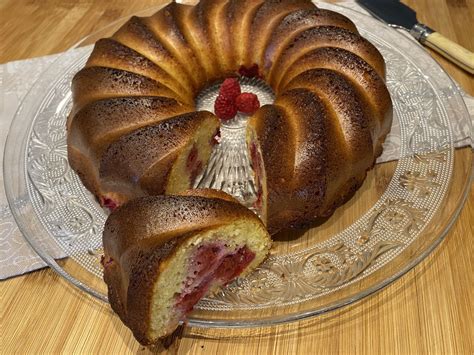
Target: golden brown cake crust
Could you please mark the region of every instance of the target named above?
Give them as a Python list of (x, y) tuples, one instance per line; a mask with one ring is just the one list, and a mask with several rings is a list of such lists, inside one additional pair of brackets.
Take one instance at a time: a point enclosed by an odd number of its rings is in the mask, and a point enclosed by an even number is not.
[(297, 59), (313, 49), (324, 47), (332, 47), (345, 49), (356, 54), (372, 66), (381, 77), (385, 77), (385, 64), (383, 58), (378, 50), (368, 41), (361, 36), (345, 29), (334, 26), (321, 26), (319, 27), (311, 28), (303, 31), (292, 38), (285, 48), (281, 56), (275, 62), (268, 74), (268, 79), (270, 84), (278, 94), (281, 88), (280, 82), (285, 76), (287, 70), (291, 68), (295, 61)]
[(148, 77), (164, 85), (174, 92), (180, 99), (184, 103), (194, 105), (194, 94), (192, 89), (181, 84), (172, 77), (164, 70), (143, 55), (111, 38), (100, 39), (95, 45), (94, 49), (86, 64), (86, 67), (106, 67), (129, 71), (141, 75)]
[(177, 236), (184, 235), (193, 231), (211, 228), (242, 218), (255, 219), (255, 214), (240, 204), (219, 197), (187, 196), (150, 196), (133, 200), (116, 210), (109, 218), (104, 228), (104, 250), (108, 251), (108, 255), (115, 259), (120, 258), (129, 248), (145, 248), (149, 238), (154, 238), (154, 244), (158, 241), (163, 244)]
[(174, 98), (179, 101), (179, 96), (165, 86), (147, 77), (127, 71), (105, 67), (86, 67), (77, 73), (74, 77), (72, 83), (72, 92), (74, 105), (72, 113), (72, 118), (82, 108), (88, 104), (98, 100), (117, 97), (134, 96), (158, 96)]
[(214, 115), (206, 111), (198, 111), (177, 116), (159, 123), (141, 128), (123, 136), (109, 146), (102, 156), (100, 164), (99, 173), (105, 189), (108, 184), (118, 185), (122, 183), (131, 189), (135, 186), (142, 189), (144, 194), (157, 195), (165, 193), (166, 181), (173, 164), (184, 147), (188, 145), (192, 140), (193, 135), (206, 120), (211, 121), (217, 128), (218, 122)]
[(189, 77), (191, 81), (194, 94), (197, 94), (203, 82), (206, 82), (205, 72), (196, 55), (190, 47), (177, 22), (178, 14), (184, 7), (190, 7), (187, 5), (179, 4), (172, 2), (152, 16), (143, 19), (149, 29), (154, 35), (167, 49), (181, 65), (185, 72)]
[(290, 122), (295, 128), (296, 143), (295, 148), (295, 162), (293, 179), (288, 185), (289, 196), (285, 208), (280, 207), (272, 228), (281, 229), (283, 223), (290, 227), (298, 227), (306, 225), (323, 212), (321, 208), (324, 203), (325, 196), (331, 176), (331, 171), (336, 171), (344, 166), (345, 160), (341, 152), (341, 141), (342, 137), (338, 135), (336, 123), (329, 111), (320, 98), (309, 90), (300, 88), (287, 91), (278, 97), (274, 104), (285, 109)]
[(171, 98), (165, 97), (152, 97), (142, 96), (140, 97), (122, 97), (95, 101), (85, 107), (74, 117), (68, 138), (70, 144), (75, 146), (79, 145), (83, 145), (100, 155), (107, 146), (118, 137), (137, 129), (181, 114), (195, 111), (192, 106), (185, 105)]
[(182, 104), (174, 99), (165, 97), (121, 97), (96, 101), (84, 107), (72, 120), (67, 138), (69, 162), (81, 179), (84, 185), (97, 196), (103, 194), (98, 173), (100, 160), (107, 147), (122, 136), (142, 127), (160, 122), (172, 116), (194, 111), (193, 107)]
[(385, 84), (384, 77), (379, 75), (367, 62), (357, 55), (347, 50), (341, 48), (325, 47), (311, 50), (297, 60), (292, 67), (288, 69), (284, 79), (281, 83), (283, 91), (292, 79), (303, 72), (307, 70), (320, 68), (329, 69), (344, 75), (359, 93), (365, 104), (362, 106), (368, 106), (368, 113), (376, 117), (376, 121), (380, 122), (380, 130), (386, 134), (390, 128), (391, 124), (392, 104), (389, 92)]
[[(378, 152), (378, 127), (375, 123), (373, 116), (367, 114), (359, 93), (344, 75), (328, 69), (314, 69), (305, 71), (292, 80), (286, 91), (277, 97), (274, 105), (265, 106), (252, 117), (249, 127), (256, 133), (261, 148), (267, 179), (268, 220), (267, 225), (272, 233), (289, 226), (305, 226), (318, 217), (330, 215), (338, 204), (342, 203), (349, 192), (359, 185), (367, 170), (372, 167)], [(281, 149), (281, 144), (284, 140), (286, 149)]]
[[(283, 219), (281, 223), (277, 222), (281, 215), (280, 210), (285, 206), (290, 197), (290, 191), (289, 186), (293, 180), (294, 176), (295, 161), (296, 137), (295, 128), (290, 122), (284, 109), (276, 105), (265, 105), (253, 116), (249, 122), (249, 128), (255, 132), (259, 144), (266, 175), (267, 199), (266, 223), (271, 235), (275, 231), (279, 230), (282, 223), (287, 223), (287, 219)], [(281, 142), (285, 142), (285, 149), (282, 149)]]
[(112, 38), (140, 53), (168, 73), (172, 73), (172, 78), (189, 91), (192, 87), (192, 83), (191, 78), (187, 75), (185, 68), (155, 35), (142, 18), (134, 16), (112, 36)]
[(357, 33), (356, 26), (346, 17), (335, 12), (327, 10), (326, 9), (303, 9), (291, 12), (282, 19), (278, 25), (272, 32), (268, 42), (265, 48), (264, 56), (259, 60), (262, 64), (262, 68), (265, 73), (271, 68), (276, 58), (278, 58), (284, 48), (286, 43), (295, 35), (309, 28), (321, 26), (334, 26), (342, 28), (352, 32)]
[(215, 198), (222, 199), (227, 201), (236, 203), (240, 203), (237, 199), (230, 195), (220, 190), (216, 190), (207, 188), (200, 188), (196, 189), (191, 189), (183, 191), (176, 195), (183, 196), (193, 196), (211, 198)]
[(246, 47), (246, 52), (245, 56), (248, 61), (248, 65), (255, 63), (262, 67), (263, 63), (262, 58), (267, 47), (269, 39), (275, 31), (275, 27), (280, 23), (285, 16), (297, 10), (307, 9), (305, 10), (314, 9), (314, 4), (309, 0), (290, 0), (286, 1), (276, 0), (268, 0), (260, 5), (254, 16), (250, 25), (249, 36), (249, 41)]

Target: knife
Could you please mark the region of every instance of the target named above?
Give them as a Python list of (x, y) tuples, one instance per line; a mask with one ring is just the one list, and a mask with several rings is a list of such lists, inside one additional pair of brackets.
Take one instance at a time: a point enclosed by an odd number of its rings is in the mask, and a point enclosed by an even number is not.
[(408, 30), (410, 34), (422, 44), (432, 49), (468, 72), (474, 75), (474, 53), (450, 40), (427, 26), (417, 21), (416, 12), (409, 7), (397, 0), (356, 0), (360, 5), (370, 12), (373, 16), (395, 28), (402, 28)]

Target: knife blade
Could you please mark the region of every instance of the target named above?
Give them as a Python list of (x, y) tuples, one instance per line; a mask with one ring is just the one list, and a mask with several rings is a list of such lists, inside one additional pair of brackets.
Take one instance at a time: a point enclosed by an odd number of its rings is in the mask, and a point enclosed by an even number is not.
[(459, 45), (417, 20), (416, 12), (406, 5), (397, 0), (355, 0), (359, 4), (372, 14), (376, 18), (384, 22), (393, 27), (402, 28), (408, 30), (411, 35), (422, 44), (434, 50), (463, 69), (474, 75), (474, 53)]

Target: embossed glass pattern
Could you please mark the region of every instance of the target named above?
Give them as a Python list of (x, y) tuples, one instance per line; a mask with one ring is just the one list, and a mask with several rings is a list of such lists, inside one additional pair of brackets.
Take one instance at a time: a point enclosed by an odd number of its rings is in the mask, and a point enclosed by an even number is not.
[[(387, 62), (387, 84), (394, 103), (394, 112), (400, 124), (399, 161), (377, 165), (369, 174), (362, 188), (328, 220), (296, 238), (299, 232), (279, 234), (270, 258), (250, 276), (238, 280), (216, 295), (203, 300), (196, 306), (189, 323), (196, 326), (229, 326), (238, 327), (268, 324), (299, 319), (324, 312), (357, 300), (379, 289), (409, 270), (427, 255), (442, 239), (457, 215), (466, 196), (471, 176), (472, 153), (470, 149), (454, 150), (451, 126), (458, 120), (465, 119), (467, 112), (455, 86), (446, 74), (423, 49), (393, 30), (370, 18), (348, 9), (326, 4), (322, 6), (344, 13), (354, 21), (363, 35), (378, 47)], [(47, 263), (72, 283), (106, 302), (106, 290), (99, 261), (101, 253), (101, 234), (106, 215), (70, 168), (67, 161), (65, 122), (71, 107), (70, 83), (73, 76), (84, 64), (91, 50), (86, 45), (113, 32), (123, 20), (76, 45), (77, 59), (71, 63), (59, 58), (36, 83), (19, 109), (9, 134), (4, 163), (6, 190), (12, 210), (20, 228), (31, 244)], [(248, 202), (253, 198), (253, 179), (244, 147), (245, 118), (239, 117), (223, 127), (223, 140), (213, 153), (209, 166), (195, 184), (223, 189)], [(71, 257), (56, 262), (36, 240), (39, 235), (48, 237)], [(250, 80), (243, 83), (246, 89), (259, 92), (261, 100), (271, 102), (271, 91), (259, 82)], [(215, 87), (200, 96), (199, 105), (204, 108), (212, 105)], [(19, 199), (26, 200), (24, 204), (14, 204)]]

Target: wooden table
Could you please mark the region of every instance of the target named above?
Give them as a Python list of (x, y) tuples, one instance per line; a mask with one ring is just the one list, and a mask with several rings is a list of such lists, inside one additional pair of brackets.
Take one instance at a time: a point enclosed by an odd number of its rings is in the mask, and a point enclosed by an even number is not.
[[(357, 303), (314, 319), (266, 328), (228, 331), (187, 328), (169, 351), (187, 354), (202, 353), (210, 354), (291, 353), (403, 353), (474, 353), (473, 254), (474, 193), (472, 189), (468, 200), (447, 238), (429, 257), (403, 277), (380, 292)], [(79, 292), (50, 269), (46, 269), (1, 282), (1, 330), (0, 353), (119, 353), (135, 353), (147, 351), (134, 340), (130, 332), (107, 307)], [(118, 18), (157, 4), (159, 0), (72, 1), (64, 0), (1, 0), (0, 5), (0, 63), (55, 53), (63, 51), (86, 35)], [(474, 17), (474, 0), (404, 0), (418, 11), (420, 20), (439, 31), (474, 52), (472, 24)], [(435, 57), (469, 94), (474, 95), (474, 78), (434, 53)]]

